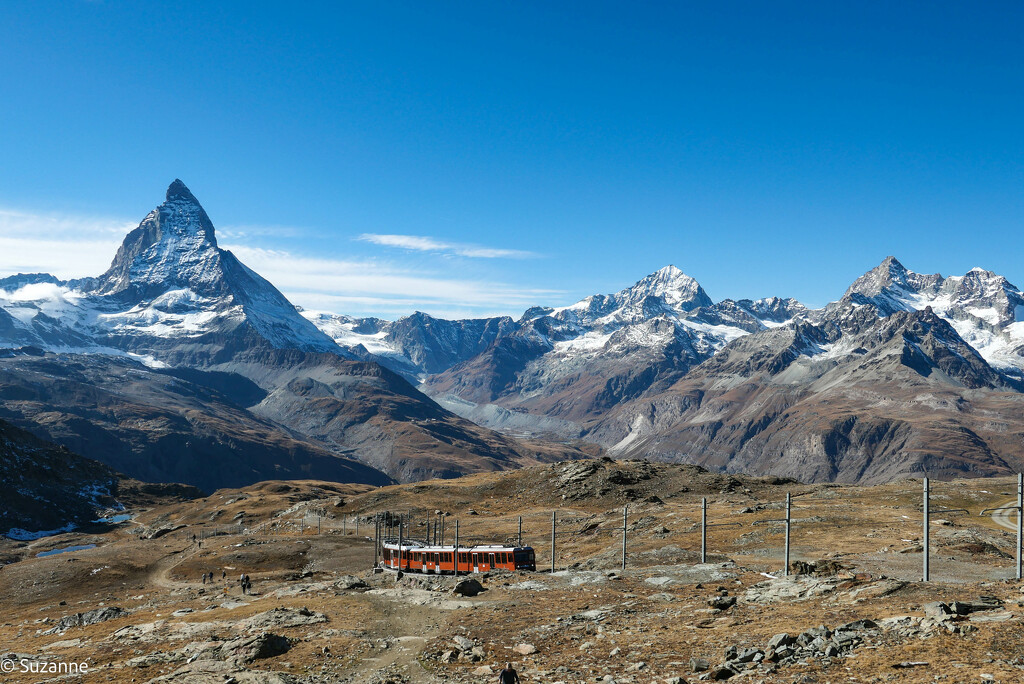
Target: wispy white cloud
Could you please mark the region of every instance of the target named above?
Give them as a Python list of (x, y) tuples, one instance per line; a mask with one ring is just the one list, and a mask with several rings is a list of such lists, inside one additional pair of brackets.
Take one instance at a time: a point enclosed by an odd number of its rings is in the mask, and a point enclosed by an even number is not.
[(426, 236), (366, 233), (359, 236), (359, 240), (383, 246), (394, 247), (414, 251), (432, 252), (472, 258), (511, 258), (515, 259), (534, 258), (540, 256), (533, 252), (521, 250), (485, 247), (476, 245), (445, 242)]
[(119, 219), (51, 213), (45, 214), (0, 208), (0, 274), (27, 272), (47, 272), (62, 278), (72, 278), (96, 275), (106, 270), (125, 234), (138, 224)]
[(440, 316), (476, 316), (506, 314), (517, 315), (530, 306), (561, 298), (566, 293), (556, 290), (525, 288), (506, 283), (484, 280), (455, 278), (436, 274), (411, 271), (407, 268), (376, 260), (345, 260), (303, 256), (280, 250), (271, 250), (242, 245), (229, 245), (230, 249), (247, 265), (277, 286), (293, 302), (305, 308), (363, 315), (371, 314), (387, 317), (405, 315), (417, 310)]
[[(564, 294), (560, 291), (528, 288), (485, 278), (462, 277), (450, 270), (432, 272), (380, 259), (332, 259), (252, 246), (250, 239), (292, 237), (306, 231), (288, 226), (233, 226), (217, 232), (223, 247), (231, 250), (245, 263), (280, 289), (291, 301), (305, 308), (359, 315), (372, 315), (393, 318), (419, 310), (447, 318), (504, 314), (517, 315), (530, 306), (559, 300)], [(64, 279), (94, 276), (106, 271), (123, 238), (138, 223), (116, 218), (39, 213), (0, 208), (0, 277), (21, 272), (47, 272)], [(498, 257), (502, 251), (462, 245), (463, 255)], [(519, 257), (526, 253), (504, 250)]]
[(216, 227), (216, 233), (219, 239), (241, 240), (253, 237), (268, 238), (298, 238), (309, 231), (295, 226), (273, 225), (260, 225), (250, 224), (236, 225), (230, 224)]

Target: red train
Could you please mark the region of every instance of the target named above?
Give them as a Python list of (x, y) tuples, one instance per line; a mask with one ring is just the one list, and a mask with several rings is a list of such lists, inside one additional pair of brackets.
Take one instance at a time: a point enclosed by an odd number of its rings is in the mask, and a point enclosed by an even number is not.
[(536, 570), (535, 554), (532, 547), (490, 546), (459, 547), (457, 551), (454, 546), (435, 546), (427, 545), (410, 540), (402, 543), (401, 550), (397, 541), (386, 541), (383, 545), (383, 566), (390, 569), (433, 574), (455, 574), (455, 556), (458, 555), (458, 572), (463, 575), (472, 572), (483, 572), (494, 569), (517, 570)]

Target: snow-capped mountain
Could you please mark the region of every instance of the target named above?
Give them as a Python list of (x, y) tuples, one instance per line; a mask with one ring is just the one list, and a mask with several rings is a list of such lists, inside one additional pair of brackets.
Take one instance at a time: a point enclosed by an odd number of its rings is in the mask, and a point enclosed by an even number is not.
[[(64, 282), (46, 274), (17, 275), (0, 280), (0, 355), (13, 400), (0, 407), (0, 415), (49, 439), (72, 444), (80, 451), (140, 478), (184, 480), (204, 488), (238, 486), (271, 476), (355, 479), (378, 484), (393, 478), (409, 480), (512, 467), (531, 461), (579, 456), (572, 447), (541, 444), (524, 445), (450, 414), (364, 353), (357, 356), (343, 349), (298, 311), (276, 288), (218, 245), (212, 221), (182, 181), (174, 180), (161, 203), (124, 240), (109, 269), (98, 277)], [(81, 404), (98, 403), (90, 414)]]
[(784, 323), (808, 310), (793, 299), (725, 300), (715, 305), (697, 281), (671, 265), (651, 274), (629, 288), (613, 294), (589, 296), (573, 305), (559, 308), (537, 306), (527, 310), (517, 322), (508, 317), (458, 320), (443, 320), (419, 312), (392, 322), (374, 318), (357, 318), (325, 312), (303, 311), (303, 315), (342, 347), (359, 358), (371, 358), (415, 381), (422, 381), (474, 358), (507, 338), (519, 337), (509, 345), (567, 358), (590, 357), (604, 353), (613, 335), (617, 333), (612, 346), (661, 349), (678, 336), (686, 348), (691, 364), (738, 336)]
[(840, 300), (785, 325), (737, 339), (669, 387), (619, 405), (594, 422), (586, 436), (617, 454), (696, 463), (730, 471), (757, 472), (815, 480), (878, 482), (906, 476), (961, 477), (1012, 473), (1024, 466), (1024, 404), (1020, 328), (1020, 291), (1000, 276), (977, 268), (962, 276), (919, 275), (890, 257), (856, 281)]
[(483, 319), (444, 320), (419, 312), (392, 322), (374, 318), (357, 318), (324, 312), (301, 311), (302, 315), (330, 337), (340, 346), (359, 358), (372, 359), (415, 382), (423, 380), (427, 375), (445, 370), (484, 351), (497, 339), (515, 330), (515, 323), (509, 316)]
[(731, 341), (748, 334), (784, 324), (808, 310), (797, 301), (777, 299), (713, 302), (696, 280), (670, 265), (613, 294), (591, 296), (565, 308), (531, 308), (518, 322), (516, 327), (476, 358), (468, 360), (426, 380), (425, 390), (453, 409), (497, 427), (509, 416), (501, 412), (497, 420), (479, 408), (494, 403), (517, 412), (516, 429), (522, 429), (523, 412), (569, 421), (574, 427), (560, 431), (568, 435), (616, 404), (668, 385)]
[(898, 311), (917, 311), (929, 308), (950, 323), (960, 336), (997, 370), (1017, 378), (1024, 378), (1024, 294), (1004, 277), (977, 267), (962, 276), (921, 275), (907, 269), (891, 255), (877, 267), (855, 281), (840, 300), (820, 311), (819, 319), (834, 321), (842, 327), (855, 316), (855, 310), (868, 305), (880, 316), (887, 316)]
[[(952, 277), (916, 274), (891, 257), (855, 281), (839, 301), (812, 311), (794, 300), (776, 298), (714, 302), (696, 281), (670, 265), (615, 294), (590, 296), (568, 307), (531, 307), (514, 325), (506, 325), (484, 351), (433, 374), (413, 362), (409, 332), (419, 328), (409, 317), (395, 334), (394, 324), (348, 320), (334, 338), (345, 346), (364, 334), (360, 353), (379, 354), (425, 378), (422, 388), (445, 406), (480, 423), (514, 433), (559, 434), (595, 442), (616, 454), (693, 461), (717, 468), (765, 472), (810, 479), (882, 480), (928, 468), (934, 474), (994, 473), (1010, 468), (1000, 457), (1024, 423), (1011, 413), (1021, 409), (1024, 367), (1023, 299), (1019, 290), (1001, 276), (979, 269)], [(981, 416), (1000, 416), (996, 423), (971, 417), (975, 405)], [(892, 414), (901, 404), (907, 415), (903, 421)], [(967, 456), (949, 456), (954, 447)]]
[(0, 280), (0, 305), (7, 315), (0, 317), (0, 346), (32, 344), (54, 351), (117, 351), (132, 354), (153, 364), (210, 363), (210, 351), (229, 345), (230, 338), (246, 337), (249, 345), (258, 341), (272, 347), (343, 354), (330, 338), (301, 316), (276, 288), (217, 245), (213, 224), (195, 197), (180, 180), (175, 180), (167, 190), (165, 202), (148, 214), (124, 240), (108, 270), (99, 277), (63, 282), (45, 274), (21, 275)]
[[(116, 464), (131, 475), (134, 457), (166, 459), (167, 445), (197, 444), (237, 470), (239, 445), (229, 443), (230, 425), (241, 426), (261, 457), (260, 474), (280, 455), (296, 473), (346, 454), (401, 480), (511, 467), (530, 461), (583, 455), (576, 447), (537, 442), (526, 445), (478, 425), (517, 435), (551, 435), (588, 441), (621, 455), (637, 455), (815, 479), (879, 479), (929, 468), (944, 473), (997, 473), (1015, 466), (1024, 429), (1024, 295), (1003, 277), (982, 269), (951, 277), (913, 273), (891, 256), (855, 281), (840, 299), (816, 311), (782, 297), (714, 301), (694, 279), (670, 265), (615, 293), (593, 295), (566, 307), (532, 306), (517, 321), (507, 317), (446, 321), (419, 312), (392, 322), (297, 310), (278, 290), (218, 246), (212, 222), (187, 187), (175, 180), (162, 203), (128, 235), (107, 272), (95, 278), (64, 282), (46, 274), (21, 274), (0, 280), (0, 351), (5, 397), (0, 416), (96, 458), (111, 438), (134, 446)], [(141, 423), (165, 440), (155, 454), (133, 430)], [(120, 374), (133, 379), (114, 392), (94, 393)], [(86, 397), (105, 406), (87, 418), (79, 410)]]

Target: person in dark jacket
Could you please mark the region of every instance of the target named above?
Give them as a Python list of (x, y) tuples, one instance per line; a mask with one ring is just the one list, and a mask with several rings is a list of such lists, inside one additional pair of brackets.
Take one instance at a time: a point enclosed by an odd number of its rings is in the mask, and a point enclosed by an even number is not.
[(506, 663), (505, 668), (500, 671), (498, 680), (499, 684), (520, 684), (520, 679), (516, 670), (512, 667), (511, 663)]

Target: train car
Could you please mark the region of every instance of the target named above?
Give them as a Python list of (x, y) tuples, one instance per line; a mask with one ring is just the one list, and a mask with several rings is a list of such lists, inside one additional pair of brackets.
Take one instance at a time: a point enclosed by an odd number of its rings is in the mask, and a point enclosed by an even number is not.
[(388, 540), (383, 543), (382, 566), (389, 569), (430, 574), (455, 574), (457, 562), (459, 575), (475, 572), (484, 572), (495, 569), (536, 571), (535, 551), (529, 546), (522, 547), (497, 545), (466, 547), (461, 546), (457, 549), (452, 545), (428, 545), (414, 541), (403, 541), (401, 547), (397, 541)]

